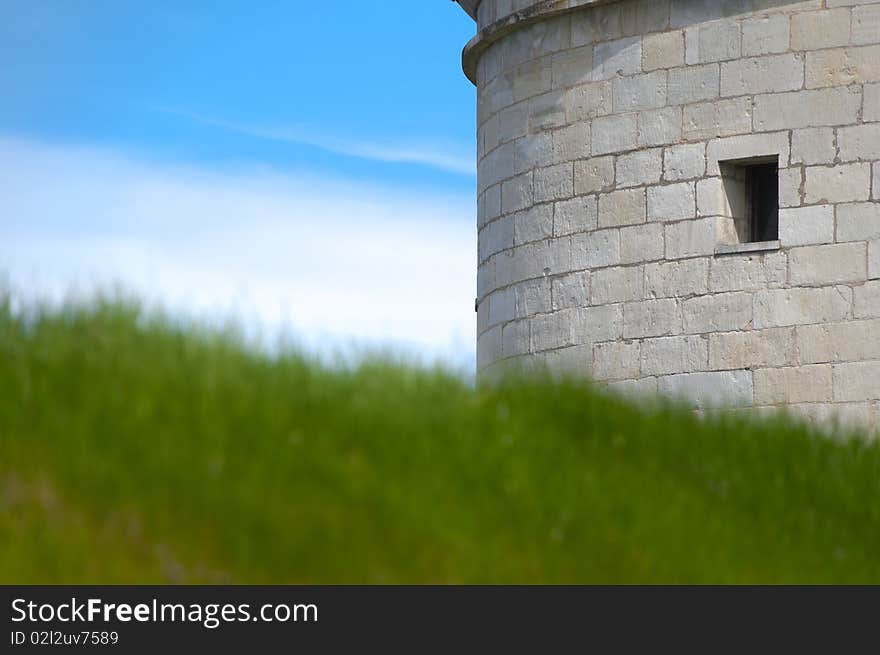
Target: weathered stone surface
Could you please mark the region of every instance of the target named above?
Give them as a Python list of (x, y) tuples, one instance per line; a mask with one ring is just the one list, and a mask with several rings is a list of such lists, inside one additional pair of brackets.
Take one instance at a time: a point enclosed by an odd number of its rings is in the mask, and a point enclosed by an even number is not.
[(589, 344), (621, 338), (622, 328), (622, 309), (620, 305), (606, 305), (597, 307), (583, 307), (573, 310), (572, 319), (573, 338), (577, 344)]
[(507, 357), (518, 356), (529, 352), (530, 340), (530, 334), (529, 329), (530, 323), (527, 319), (520, 321), (515, 321), (504, 325), (502, 335), (502, 356)]
[(678, 105), (684, 105), (696, 102), (714, 99), (720, 95), (720, 68), (718, 64), (708, 64), (708, 65), (674, 69), (669, 72), (668, 89), (667, 96), (669, 104)]
[(632, 75), (641, 71), (642, 51), (640, 37), (630, 37), (596, 45), (594, 53), (594, 80), (612, 79), (621, 76)]
[(856, 203), (854, 204), (843, 204), (837, 206), (837, 240), (842, 242), (851, 241), (871, 241), (880, 238), (880, 203)]
[(591, 282), (593, 304), (598, 305), (633, 301), (643, 299), (645, 295), (644, 290), (644, 279), (643, 266), (631, 266), (629, 267), (616, 267), (601, 269), (593, 272)]
[(803, 204), (802, 190), (803, 186), (803, 169), (799, 167), (793, 168), (782, 169), (778, 171), (778, 190), (779, 194), (778, 205), (781, 208), (787, 208), (798, 207)]
[[(608, 39), (618, 39), (623, 35), (619, 7), (599, 7), (596, 11), (575, 12), (571, 17), (571, 37), (573, 46), (592, 44), (598, 41)], [(509, 1), (508, 5), (513, 5)]]
[(834, 400), (839, 402), (858, 401), (869, 399), (873, 400), (880, 399), (880, 361), (873, 361), (869, 362), (858, 362), (838, 364), (833, 366), (833, 378)]
[(711, 369), (720, 370), (792, 365), (796, 363), (795, 331), (790, 328), (774, 329), (732, 332), (709, 335), (709, 365)]
[(502, 185), (502, 212), (507, 213), (524, 209), (530, 206), (533, 201), (532, 173), (528, 173), (506, 181)]
[(663, 227), (658, 223), (620, 228), (620, 264), (630, 264), (645, 261), (650, 261), (661, 259), (664, 253), (664, 244)]
[(834, 161), (836, 154), (835, 136), (833, 128), (806, 128), (792, 131), (792, 143), (791, 160), (793, 164), (805, 164), (809, 165), (822, 164)]
[(599, 82), (579, 85), (565, 91), (563, 98), (563, 109), (566, 121), (571, 124), (575, 124), (580, 121), (588, 121), (596, 117), (610, 114), (612, 107), (612, 86), (610, 82)]
[(873, 240), (868, 245), (868, 275), (869, 279), (876, 279), (880, 278), (880, 240)]
[(530, 351), (537, 352), (573, 345), (572, 334), (572, 325), (573, 309), (567, 309), (549, 314), (537, 315), (530, 319)]
[(853, 124), (857, 122), (861, 106), (861, 94), (856, 88), (844, 87), (838, 87), (829, 89), (800, 91), (759, 95), (754, 99), (754, 125), (756, 130), (761, 132), (778, 130)]
[(620, 263), (620, 230), (610, 229), (577, 234), (572, 236), (572, 264), (575, 269), (597, 268), (616, 265)]
[(762, 291), (756, 293), (754, 307), (754, 327), (758, 328), (831, 322), (845, 319), (850, 312), (852, 303), (852, 289), (844, 286), (831, 287), (783, 289)]
[(513, 287), (515, 293), (517, 318), (524, 318), (541, 313), (547, 313), (555, 309), (552, 305), (551, 298), (551, 281), (545, 277), (522, 282)]
[(600, 155), (636, 149), (638, 140), (637, 115), (633, 113), (602, 117), (594, 119), (592, 125), (592, 155)]
[(598, 221), (598, 204), (595, 196), (583, 196), (558, 202), (553, 205), (553, 234), (558, 237), (580, 232), (584, 232), (596, 229)]
[(534, 132), (565, 126), (566, 122), (566, 114), (565, 97), (566, 91), (559, 90), (549, 92), (529, 99), (529, 131)]
[[(567, 236), (530, 243), (514, 248), (511, 252), (512, 260), (505, 263), (503, 258), (496, 261), (496, 281), (500, 284), (508, 284), (512, 282), (543, 277), (571, 270), (571, 240)], [(509, 264), (509, 270), (504, 270), (504, 263)]]
[(804, 79), (804, 59), (798, 54), (782, 54), (744, 59), (723, 63), (721, 67), (721, 96), (735, 96), (796, 90), (802, 88)]
[(483, 196), (485, 200), (484, 217), (484, 221), (479, 223), (478, 227), (482, 228), (485, 224), (501, 215), (501, 185), (497, 184), (485, 190)]
[(796, 368), (792, 367), (769, 369), (761, 369), (754, 371), (755, 402), (759, 405), (770, 405), (815, 402), (829, 402), (833, 400), (832, 381), (832, 367), (828, 365), (814, 365)]
[(752, 127), (752, 103), (750, 97), (726, 99), (689, 105), (684, 108), (683, 121), (683, 135), (686, 140), (706, 139), (744, 134), (750, 132)]
[(696, 185), (697, 207), (697, 217), (705, 217), (732, 216), (731, 207), (727, 191), (724, 183), (721, 177), (709, 177), (697, 181)]
[(653, 263), (645, 265), (645, 294), (647, 298), (684, 297), (708, 293), (708, 279), (709, 259), (703, 258), (668, 262)]
[(843, 323), (812, 325), (797, 328), (797, 340), (800, 363), (844, 362), (880, 358), (880, 341), (876, 337), (880, 328), (880, 321), (867, 320)]
[(753, 385), (751, 371), (724, 371), (717, 372), (689, 373), (665, 376), (658, 379), (658, 389), (661, 393), (690, 402), (697, 408), (710, 408), (728, 406), (742, 406), (751, 405), (753, 401)]
[(478, 268), (477, 284), (478, 288), (478, 298), (484, 298), (491, 290), (495, 288), (495, 277), (494, 262), (492, 261), (482, 263)]
[(638, 135), (637, 139), (639, 147), (649, 147), (675, 143), (681, 139), (682, 133), (682, 109), (677, 107), (666, 107), (661, 109), (639, 112), (637, 121)]
[(857, 44), (875, 44), (880, 42), (880, 7), (875, 4), (871, 4), (864, 6), (858, 6), (853, 8), (852, 13), (852, 43)]
[(711, 292), (725, 292), (739, 290), (744, 290), (748, 291), (781, 286), (786, 282), (787, 274), (787, 255), (783, 253), (770, 253), (766, 254), (738, 255), (714, 258), (710, 268), (709, 287)]
[(593, 350), (593, 373), (597, 380), (620, 380), (639, 377), (640, 371), (640, 343), (636, 341), (615, 341), (596, 344)]
[(880, 317), (880, 281), (872, 281), (854, 289), (854, 301), (853, 314), (855, 318), (875, 318)]
[(514, 142), (514, 165), (513, 170), (517, 175), (529, 171), (537, 167), (550, 166), (553, 162), (553, 144), (552, 135), (547, 133), (541, 133), (519, 137)]
[(509, 288), (493, 292), (486, 301), (489, 303), (489, 324), (492, 325), (509, 321), (515, 319), (515, 294), (513, 288)]
[(742, 54), (747, 57), (761, 55), (780, 53), (788, 51), (790, 42), (790, 19), (782, 14), (774, 16), (765, 16), (743, 21), (742, 26)]
[(877, 61), (880, 61), (880, 45), (814, 51), (807, 53), (806, 62), (806, 86), (810, 89), (825, 87), (842, 86), (880, 81), (880, 70), (877, 66)]
[(834, 217), (834, 207), (830, 205), (820, 205), (800, 208), (779, 210), (779, 238), (782, 246), (798, 246), (812, 244), (832, 243), (834, 239), (835, 224)]
[(646, 222), (646, 202), (644, 190), (639, 189), (617, 191), (599, 196), (599, 206), (598, 223), (601, 228), (640, 224)]
[(696, 199), (695, 184), (688, 182), (652, 187), (647, 190), (648, 221), (670, 221), (681, 220), (696, 217)]
[(705, 176), (706, 165), (705, 146), (700, 143), (697, 144), (685, 144), (666, 148), (663, 153), (663, 179), (671, 182), (697, 178)]
[(552, 280), (552, 306), (555, 310), (587, 306), (589, 302), (589, 291), (590, 287), (589, 272), (585, 271), (569, 274)]
[(674, 259), (712, 255), (716, 244), (716, 224), (714, 219), (696, 219), (683, 221), (665, 225), (665, 235), (666, 259)]
[(880, 201), (880, 162), (873, 164), (872, 199), (876, 201)]
[[(616, 165), (616, 179), (618, 188), (641, 186), (659, 182), (663, 167), (663, 149), (655, 148), (635, 152), (619, 156)], [(644, 201), (644, 192), (642, 195)]]
[(658, 108), (666, 106), (667, 90), (667, 75), (665, 71), (658, 71), (630, 77), (615, 79), (613, 83), (613, 108), (615, 112), (636, 111)]
[(791, 284), (806, 286), (850, 282), (860, 282), (867, 279), (866, 261), (867, 249), (865, 243), (851, 243), (804, 247), (791, 250), (789, 254), (789, 277)]
[(538, 203), (568, 198), (573, 195), (573, 164), (565, 163), (535, 170), (533, 179), (534, 193), (534, 201)]
[(592, 81), (593, 47), (588, 46), (584, 47), (568, 49), (553, 55), (551, 60), (552, 88), (570, 87)]
[(623, 336), (627, 339), (671, 335), (675, 335), (681, 333), (681, 314), (677, 299), (661, 299), (629, 303), (624, 304), (624, 317)]
[(753, 312), (753, 297), (751, 293), (745, 292), (736, 292), (732, 293), (707, 295), (685, 300), (682, 305), (684, 333), (706, 333), (748, 329), (752, 322)]
[(843, 162), (860, 161), (869, 161), (877, 159), (880, 154), (880, 124), (868, 124), (856, 126), (840, 128), (837, 133), (838, 143), (838, 159)]
[(736, 22), (730, 21), (726, 22), (712, 22), (690, 27), (685, 31), (686, 45), (686, 63), (690, 65), (711, 62), (728, 60), (740, 57), (741, 53), (741, 36), (740, 27)]
[(805, 199), (808, 204), (829, 203), (844, 203), (869, 200), (871, 190), (871, 174), (870, 165), (866, 163), (831, 166), (812, 166), (806, 168), (804, 185)]
[(515, 244), (518, 245), (551, 237), (553, 233), (553, 205), (549, 204), (535, 205), (514, 215), (514, 230)]
[(808, 50), (848, 45), (850, 37), (850, 27), (851, 19), (849, 10), (846, 8), (798, 13), (791, 17), (791, 47), (796, 50)]
[(615, 174), (613, 157), (597, 157), (584, 161), (574, 162), (574, 179), (575, 193), (579, 195), (609, 190), (614, 187)]
[(673, 31), (671, 32), (662, 32), (646, 35), (643, 40), (643, 47), (642, 51), (643, 57), (643, 70), (648, 71), (678, 67), (684, 64), (684, 58), (685, 48), (683, 31)]
[(504, 217), (487, 225), (479, 234), (479, 250), (480, 260), (484, 261), (494, 254), (506, 249), (513, 247), (515, 236), (515, 220), (511, 217)]
[(864, 121), (880, 121), (880, 84), (870, 84), (864, 86)]
[(523, 64), (514, 72), (512, 89), (513, 93), (513, 101), (518, 102), (545, 93), (551, 89), (551, 70), (543, 60), (533, 60)]
[(577, 123), (558, 129), (552, 133), (552, 155), (554, 161), (561, 162), (584, 159), (591, 155), (591, 139), (589, 123)]
[(708, 363), (708, 340), (701, 336), (675, 336), (662, 338), (646, 339), (641, 344), (641, 372), (643, 376), (672, 374), (682, 371), (697, 371), (706, 370)]

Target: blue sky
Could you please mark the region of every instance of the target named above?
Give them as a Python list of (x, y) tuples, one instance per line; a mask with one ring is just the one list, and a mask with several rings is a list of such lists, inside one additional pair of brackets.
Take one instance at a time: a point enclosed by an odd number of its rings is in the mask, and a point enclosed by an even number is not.
[(144, 2), (9, 0), (0, 2), (0, 269), (21, 294), (58, 296), (117, 283), (172, 309), (211, 315), (234, 313), (266, 331), (290, 330), (311, 347), (327, 348), (343, 342), (388, 343), (459, 361), (472, 357), (474, 274), (474, 90), (460, 71), (460, 49), (475, 30), (471, 20), (449, 0), (383, 0), (379, 2)]

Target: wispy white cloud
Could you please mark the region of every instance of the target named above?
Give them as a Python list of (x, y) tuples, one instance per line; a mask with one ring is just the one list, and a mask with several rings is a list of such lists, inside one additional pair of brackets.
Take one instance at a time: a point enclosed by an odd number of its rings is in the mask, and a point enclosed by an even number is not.
[(311, 348), (327, 351), (349, 343), (392, 345), (460, 364), (472, 360), (474, 333), (473, 299), (475, 248), (470, 197), (359, 185), (343, 179), (321, 179), (263, 169), (216, 170), (177, 166), (135, 159), (118, 152), (50, 145), (0, 138), (0, 273), (5, 272), (15, 287), (31, 295), (61, 296), (73, 289), (85, 291), (118, 283), (147, 299), (190, 314), (224, 317), (233, 314), (272, 333), (289, 329)]
[(420, 143), (411, 144), (375, 143), (348, 138), (341, 138), (325, 134), (313, 128), (273, 125), (263, 125), (232, 121), (196, 113), (165, 109), (165, 112), (187, 118), (202, 124), (263, 139), (313, 147), (336, 154), (379, 162), (415, 164), (468, 176), (476, 176), (475, 156), (466, 148), (444, 145)]

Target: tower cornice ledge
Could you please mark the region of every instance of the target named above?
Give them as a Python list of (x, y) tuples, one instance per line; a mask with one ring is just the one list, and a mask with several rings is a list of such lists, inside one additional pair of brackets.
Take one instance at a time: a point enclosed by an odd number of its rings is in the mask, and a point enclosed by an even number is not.
[[(491, 45), (513, 32), (545, 19), (585, 7), (613, 3), (621, 0), (539, 0), (530, 6), (505, 16), (481, 29), (465, 46), (462, 55), (462, 66), (464, 73), (471, 82), (476, 84), (477, 65), (481, 56)], [(480, 0), (456, 0), (474, 18), (480, 4)]]
[(477, 19), (477, 11), (481, 0), (452, 0), (458, 2), (462, 7), (472, 18)]

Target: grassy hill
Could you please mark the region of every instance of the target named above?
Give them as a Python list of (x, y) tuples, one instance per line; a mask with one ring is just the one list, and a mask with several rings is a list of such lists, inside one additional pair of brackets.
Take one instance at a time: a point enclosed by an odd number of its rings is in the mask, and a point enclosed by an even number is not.
[(880, 447), (876, 441), (826, 438), (783, 420), (752, 422), (731, 418), (703, 421), (673, 407), (638, 408), (580, 384), (537, 380), (512, 382), (500, 388), (477, 388), (446, 372), (371, 360), (343, 370), (327, 368), (294, 353), (273, 357), (258, 353), (231, 334), (178, 326), (117, 301), (35, 313), (24, 320), (0, 297), (0, 583), (234, 582), (239, 583), (879, 583), (880, 575)]

